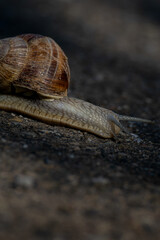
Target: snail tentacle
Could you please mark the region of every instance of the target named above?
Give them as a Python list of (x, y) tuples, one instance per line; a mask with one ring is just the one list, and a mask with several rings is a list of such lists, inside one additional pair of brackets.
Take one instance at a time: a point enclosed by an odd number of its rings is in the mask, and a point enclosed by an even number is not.
[(140, 118), (128, 116), (120, 115), (118, 115), (118, 119), (121, 121), (131, 121), (140, 122), (149, 123), (153, 123), (153, 121), (151, 120)]
[(112, 122), (117, 126), (124, 132), (127, 134), (130, 134), (128, 130), (114, 117), (111, 115), (110, 115), (106, 118), (108, 118), (108, 120)]

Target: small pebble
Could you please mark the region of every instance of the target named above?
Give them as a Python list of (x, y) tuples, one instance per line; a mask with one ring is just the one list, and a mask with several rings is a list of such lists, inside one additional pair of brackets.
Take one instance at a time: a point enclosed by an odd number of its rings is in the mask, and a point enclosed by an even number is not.
[(96, 178), (92, 178), (92, 182), (98, 184), (102, 184), (103, 185), (108, 184), (108, 180), (106, 178), (100, 177), (94, 177)]
[(2, 138), (1, 137), (1, 141), (4, 143), (8, 142), (7, 141), (6, 139)]
[(31, 188), (33, 187), (35, 183), (35, 179), (31, 176), (23, 175), (17, 175), (14, 180), (13, 182), (13, 186), (16, 187), (22, 187), (28, 189), (26, 188)]
[(131, 137), (132, 136), (134, 141), (139, 144), (140, 143), (143, 141), (138, 135), (131, 133)]
[(73, 154), (69, 154), (69, 158), (74, 159), (75, 157), (75, 155)]
[(24, 149), (27, 149), (28, 147), (27, 143), (26, 145), (25, 143), (23, 146)]

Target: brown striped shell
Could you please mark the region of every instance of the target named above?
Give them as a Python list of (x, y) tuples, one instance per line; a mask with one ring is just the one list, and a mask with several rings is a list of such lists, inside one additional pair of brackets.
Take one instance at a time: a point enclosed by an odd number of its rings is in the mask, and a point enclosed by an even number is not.
[(70, 79), (70, 72), (68, 64), (67, 58), (62, 50), (54, 40), (50, 38), (39, 35), (33, 34), (26, 34), (0, 40), (0, 88), (1, 92), (8, 93), (16, 93), (35, 92), (45, 97), (53, 98), (56, 97), (62, 97), (67, 95), (67, 91)]

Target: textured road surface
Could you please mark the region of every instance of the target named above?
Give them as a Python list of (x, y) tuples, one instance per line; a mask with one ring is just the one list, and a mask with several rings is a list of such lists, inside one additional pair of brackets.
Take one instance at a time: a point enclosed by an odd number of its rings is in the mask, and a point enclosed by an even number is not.
[(74, 240), (133, 240), (137, 239), (146, 240), (158, 240), (160, 235), (160, 126), (159, 122), (160, 116), (159, 106), (160, 84), (160, 19), (159, 15), (160, 5), (158, 0), (113, 1), (95, 0), (86, 0), (76, 1), (72, 0), (20, 1), (2, 0), (0, 4), (0, 16), (1, 38), (23, 33), (38, 33), (52, 37), (58, 42), (68, 56), (71, 69), (71, 81), (69, 95), (75, 97), (80, 98), (106, 108), (111, 109), (118, 113), (155, 120), (156, 125), (150, 125), (139, 123), (130, 123), (126, 124), (130, 132), (135, 134), (136, 138), (120, 134), (116, 140), (104, 140), (88, 133), (68, 128), (48, 125), (35, 121), (14, 113), (0, 112), (0, 127), (1, 131), (0, 144), (0, 239), (15, 240), (19, 239)]

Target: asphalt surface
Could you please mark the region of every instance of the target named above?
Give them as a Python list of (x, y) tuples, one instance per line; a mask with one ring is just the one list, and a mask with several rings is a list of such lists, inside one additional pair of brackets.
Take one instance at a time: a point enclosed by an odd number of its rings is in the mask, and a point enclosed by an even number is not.
[(120, 135), (115, 139), (103, 139), (86, 132), (60, 126), (51, 126), (14, 113), (0, 112), (0, 127), (1, 131), (0, 144), (0, 239), (13, 239), (78, 240), (133, 240), (137, 239), (146, 240), (159, 240), (160, 236), (160, 115), (159, 107), (160, 83), (160, 19), (159, 15), (160, 5), (158, 0), (149, 1), (139, 0), (133, 2), (125, 0), (121, 1), (86, 0), (76, 1), (72, 0), (42, 1), (16, 1), (2, 0), (0, 4), (0, 16), (1, 38), (12, 36), (23, 33), (37, 33), (55, 38), (68, 57), (71, 70), (71, 83), (68, 95), (79, 98), (109, 109), (121, 114), (154, 120), (156, 124), (130, 123), (124, 124), (134, 136)]

